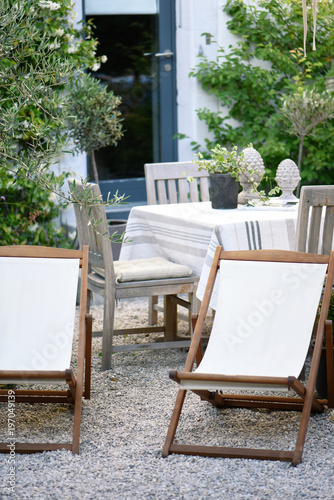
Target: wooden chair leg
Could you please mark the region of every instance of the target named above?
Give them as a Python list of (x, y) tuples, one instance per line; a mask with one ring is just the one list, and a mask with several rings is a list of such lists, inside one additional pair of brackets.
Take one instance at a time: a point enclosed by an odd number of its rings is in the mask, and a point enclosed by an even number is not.
[(177, 334), (177, 304), (171, 300), (172, 295), (166, 295), (164, 298), (164, 319), (165, 333), (164, 338), (165, 342), (173, 341), (174, 338)]
[(74, 413), (73, 433), (72, 452), (75, 454), (79, 454), (80, 429), (81, 418), (82, 408), (82, 386), (78, 387), (75, 394)]
[(92, 301), (93, 295), (91, 291), (92, 290), (87, 289), (87, 308), (86, 312), (89, 313), (90, 311), (90, 309)]
[(175, 404), (170, 423), (162, 453), (162, 457), (167, 457), (174, 439), (180, 416), (185, 398), (186, 394), (186, 390), (179, 389), (177, 397)]
[(154, 306), (158, 304), (158, 296), (151, 296), (153, 297), (149, 297), (149, 313), (148, 322), (149, 326), (153, 326), (157, 324), (158, 320), (158, 313)]
[(328, 408), (334, 408), (334, 380), (333, 357), (333, 340), (332, 321), (326, 321), (325, 329), (326, 347), (326, 358), (327, 380), (327, 390)]
[[(203, 351), (202, 344), (200, 341), (196, 355), (196, 363), (198, 367), (203, 357)], [(198, 317), (198, 315), (193, 314), (192, 317), (192, 326), (194, 332), (196, 324)]]
[(92, 316), (87, 314), (86, 319), (86, 334), (85, 357), (85, 380), (84, 399), (90, 399), (91, 377), (91, 368), (92, 346)]
[(115, 299), (112, 295), (104, 298), (104, 311), (103, 328), (102, 351), (102, 370), (109, 370), (111, 367), (112, 345), (113, 343), (114, 319), (115, 309)]

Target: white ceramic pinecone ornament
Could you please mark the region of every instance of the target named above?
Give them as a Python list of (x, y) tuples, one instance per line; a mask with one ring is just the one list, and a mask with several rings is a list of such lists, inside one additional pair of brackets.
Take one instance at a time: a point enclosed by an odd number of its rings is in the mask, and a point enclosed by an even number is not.
[(275, 179), (282, 192), (281, 196), (277, 199), (284, 204), (289, 203), (298, 203), (298, 198), (292, 194), (301, 179), (298, 167), (294, 161), (290, 159), (284, 159), (279, 165), (277, 169)]
[(249, 147), (242, 149), (244, 156), (244, 163), (247, 170), (253, 170), (253, 174), (245, 172), (239, 175), (240, 180), (240, 184), (243, 188), (243, 190), (238, 196), (238, 204), (246, 204), (249, 200), (259, 198), (258, 193), (252, 192), (253, 188), (253, 182), (259, 184), (265, 172), (264, 162), (260, 154), (256, 149)]

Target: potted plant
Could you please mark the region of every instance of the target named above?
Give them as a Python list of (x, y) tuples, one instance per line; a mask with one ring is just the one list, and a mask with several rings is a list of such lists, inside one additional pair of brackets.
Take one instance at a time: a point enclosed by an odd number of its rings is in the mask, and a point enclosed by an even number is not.
[(206, 160), (201, 153), (198, 153), (198, 159), (193, 161), (199, 165), (199, 170), (206, 169), (210, 175), (210, 187), (212, 208), (217, 209), (232, 209), (237, 208), (239, 187), (239, 175), (242, 170), (243, 163), (238, 160), (243, 157), (242, 152), (238, 157), (236, 145), (230, 150), (218, 144), (211, 151), (211, 159)]
[[(251, 143), (238, 155), (236, 145), (230, 150), (218, 144), (211, 151), (211, 159), (205, 159), (201, 152), (197, 154), (198, 159), (193, 161), (199, 165), (199, 170), (206, 169), (210, 175), (210, 185), (212, 208), (217, 209), (233, 209), (238, 207), (238, 198), (240, 177), (244, 177), (250, 185), (255, 197), (259, 198), (262, 202), (269, 198), (262, 191), (258, 192), (257, 189), (260, 177), (257, 173), (257, 168), (252, 166), (249, 161), (245, 157), (245, 151), (248, 155), (254, 149)], [(264, 172), (264, 167), (262, 172), (258, 172), (262, 176)], [(276, 190), (274, 189), (269, 195)]]

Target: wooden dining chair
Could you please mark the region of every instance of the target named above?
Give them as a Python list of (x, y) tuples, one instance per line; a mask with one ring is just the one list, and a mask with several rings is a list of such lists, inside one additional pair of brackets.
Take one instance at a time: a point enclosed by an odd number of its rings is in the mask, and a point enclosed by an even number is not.
[[(183, 162), (155, 163), (148, 163), (144, 165), (147, 199), (148, 205), (175, 203), (201, 202), (210, 201), (210, 193), (209, 184), (210, 174), (204, 169), (199, 171), (199, 166), (195, 163), (188, 161)], [(157, 315), (161, 308), (158, 303), (158, 297), (151, 297), (149, 302), (150, 306), (149, 311), (149, 321), (152, 326), (157, 323)], [(200, 308), (197, 300), (195, 303), (195, 309)], [(189, 182), (188, 177), (192, 177), (192, 182)], [(191, 318), (189, 318), (189, 323), (191, 326)]]
[[(104, 313), (102, 338), (102, 370), (111, 369), (111, 356), (113, 352), (133, 351), (147, 349), (180, 347), (189, 346), (190, 340), (180, 339), (177, 334), (177, 306), (181, 306), (191, 313), (193, 306), (194, 295), (199, 279), (189, 267), (177, 264), (162, 258), (136, 259), (125, 261), (114, 261), (104, 206), (95, 205), (90, 208), (86, 208), (77, 203), (74, 207), (80, 246), (89, 245), (89, 261), (90, 267), (88, 277), (89, 305), (91, 293), (95, 293), (104, 297)], [(164, 296), (164, 322), (162, 326), (139, 326), (135, 328), (114, 329), (115, 302), (118, 299), (130, 299), (136, 297), (160, 296)], [(114, 336), (147, 333), (160, 333), (164, 333), (163, 342), (120, 345), (114, 345), (113, 340)], [(84, 190), (81, 182), (73, 179), (69, 179), (69, 186), (74, 195), (78, 199), (83, 196)], [(88, 185), (93, 198), (102, 200), (100, 189), (97, 184), (92, 183)], [(189, 301), (179, 298), (177, 294), (189, 294)]]
[[(20, 403), (29, 403), (27, 411), (31, 413), (33, 403), (56, 403), (74, 405), (72, 442), (28, 442), (30, 435), (21, 443), (13, 429), (14, 419), (8, 419), (8, 435), (10, 443), (0, 442), (0, 453), (9, 453), (13, 442), (16, 453), (31, 453), (65, 449), (79, 454), (79, 445), (82, 398), (90, 399), (91, 349), (92, 317), (86, 313), (87, 301), (88, 247), (78, 250), (25, 245), (0, 246), (0, 307), (1, 329), (0, 368), (0, 401), (8, 404), (9, 409)], [(81, 270), (78, 336), (78, 348), (74, 363), (72, 350), (79, 277)], [(31, 434), (42, 431), (41, 421), (37, 418), (31, 425)], [(11, 388), (10, 384), (16, 384), (15, 389)], [(19, 422), (16, 427), (19, 433)]]
[(295, 249), (297, 251), (329, 255), (332, 250), (333, 240), (334, 218), (334, 185), (323, 186), (303, 186), (301, 190), (298, 210), (296, 234)]
[[(199, 171), (199, 165), (189, 161), (187, 162), (153, 163), (148, 163), (144, 165), (147, 199), (148, 205), (156, 204), (179, 203), (206, 201), (210, 201), (209, 180), (209, 173), (204, 169)], [(189, 182), (188, 177), (192, 177), (193, 182)]]
[[(278, 250), (260, 250), (225, 252), (217, 246), (185, 366), (182, 371), (170, 371), (170, 378), (179, 384), (179, 389), (163, 449), (163, 458), (170, 453), (232, 458), (246, 458), (289, 461), (296, 465), (301, 461), (311, 411), (322, 412), (325, 404), (333, 408), (333, 366), (328, 374), (329, 392), (328, 399), (320, 400), (314, 396), (315, 386), (334, 275), (334, 251), (330, 256)], [(201, 422), (205, 416), (196, 411), (196, 418), (200, 425), (193, 424), (193, 444), (183, 444), (181, 434), (176, 434), (186, 394), (189, 390), (217, 408), (240, 408), (301, 411), (301, 418), (295, 446), (287, 449), (266, 448), (234, 447), (222, 442), (215, 432), (212, 443), (198, 444), (199, 437), (210, 439), (210, 428)], [(317, 328), (316, 339), (307, 385), (303, 384), (297, 379), (306, 358), (324, 281), (326, 285)], [(203, 356), (201, 344), (203, 327), (215, 281), (219, 283), (217, 306), (215, 318), (207, 347)], [(265, 429), (255, 428), (254, 433), (267, 443)], [(238, 425), (229, 428), (237, 441), (244, 440), (237, 434)], [(238, 418), (247, 419), (247, 412), (238, 413)], [(247, 440), (252, 441), (251, 431), (246, 422), (248, 430)], [(250, 289), (244, 283), (252, 284)], [(180, 425), (182, 434), (182, 419)]]

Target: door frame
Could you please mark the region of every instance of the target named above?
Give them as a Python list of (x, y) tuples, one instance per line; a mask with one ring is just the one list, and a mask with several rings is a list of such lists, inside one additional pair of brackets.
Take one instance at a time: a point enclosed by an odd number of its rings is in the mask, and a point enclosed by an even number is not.
[[(178, 161), (178, 145), (177, 140), (173, 138), (177, 132), (177, 111), (176, 70), (176, 29), (175, 6), (175, 0), (159, 0), (159, 11), (158, 15), (159, 29), (159, 52), (163, 53), (168, 50), (174, 54), (169, 57), (159, 57), (160, 120), (160, 162)], [(169, 72), (165, 70), (166, 65), (171, 68)]]

